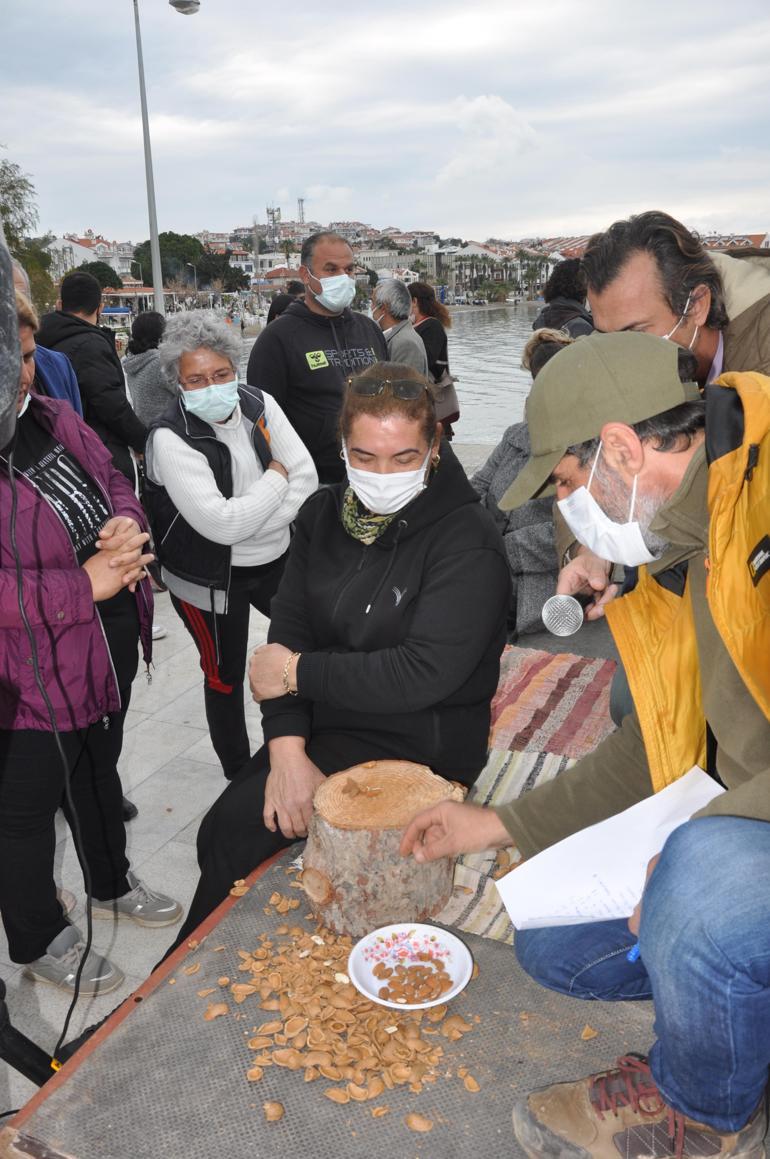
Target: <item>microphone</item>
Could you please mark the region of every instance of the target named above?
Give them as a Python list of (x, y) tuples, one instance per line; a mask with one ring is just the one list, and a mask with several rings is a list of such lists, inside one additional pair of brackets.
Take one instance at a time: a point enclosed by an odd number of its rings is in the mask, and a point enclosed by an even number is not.
[(584, 617), (583, 608), (577, 598), (567, 595), (554, 595), (547, 600), (543, 606), (541, 615), (545, 627), (553, 634), (559, 636), (568, 636), (577, 632), (582, 626)]
[(0, 222), (0, 448), (5, 448), (11, 440), (15, 432), (21, 362), (18, 332), (18, 322), (13, 280), (13, 273), (10, 254), (5, 242), (4, 233)]

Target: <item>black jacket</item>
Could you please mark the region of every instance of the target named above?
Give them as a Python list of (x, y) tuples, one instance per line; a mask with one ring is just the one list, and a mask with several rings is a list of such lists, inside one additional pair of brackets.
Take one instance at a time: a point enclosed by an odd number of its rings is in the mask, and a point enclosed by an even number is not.
[[(229, 592), (232, 546), (211, 541), (198, 532), (181, 516), (164, 487), (156, 483), (147, 475), (145, 479), (143, 500), (150, 521), (156, 553), (162, 566), (181, 579), (207, 590), (214, 610), (214, 592), (219, 591)], [(179, 396), (151, 426), (150, 437), (157, 428), (167, 428), (205, 457), (221, 493), (228, 499), (232, 497), (232, 461), (229, 448), (217, 439), (210, 424), (187, 410)], [(253, 388), (239, 387), (239, 398), (242, 412), (253, 424), (252, 441), (256, 455), (265, 471), (273, 457), (264, 430), (264, 402), (261, 393)]]
[(397, 516), (376, 542), (368, 547), (350, 537), (341, 524), (340, 510), (345, 484), (319, 490), (300, 511), (283, 581), (272, 603), (269, 639), (303, 653), (298, 663), (298, 695), (262, 702), (263, 727), (266, 740), (288, 735), (316, 738), (321, 734), (349, 738), (350, 761), (383, 758), (406, 759), (426, 764), (439, 774), (471, 785), (486, 762), (491, 702), (497, 686), (510, 594), (510, 579), (501, 537), (490, 516), (482, 507), (447, 442), (443, 442), (439, 465), (426, 490)]
[(545, 327), (566, 330), (573, 338), (592, 333), (594, 329), (593, 319), (589, 311), (578, 301), (561, 297), (556, 297), (543, 308), (533, 323), (533, 330)]
[(446, 332), (437, 318), (429, 317), (414, 326), (415, 331), (421, 338), (425, 347), (428, 363), (429, 373), (434, 382), (438, 382), (448, 367), (448, 344)]
[(362, 314), (346, 309), (339, 316), (329, 317), (315, 314), (301, 301), (296, 301), (264, 329), (253, 346), (247, 369), (247, 382), (267, 392), (275, 398), (313, 458), (321, 483), (338, 482), (344, 477), (344, 465), (340, 459), (337, 423), (347, 376), (358, 373), (374, 362), (387, 359), (386, 342), (379, 326)]
[(84, 420), (99, 436), (111, 452), (114, 465), (126, 475), (133, 484), (135, 478), (129, 447), (139, 453), (143, 453), (147, 430), (128, 402), (122, 365), (116, 351), (114, 334), (107, 329), (89, 323), (74, 315), (58, 310), (43, 316), (36, 340), (40, 345), (66, 354), (75, 370), (81, 396)]

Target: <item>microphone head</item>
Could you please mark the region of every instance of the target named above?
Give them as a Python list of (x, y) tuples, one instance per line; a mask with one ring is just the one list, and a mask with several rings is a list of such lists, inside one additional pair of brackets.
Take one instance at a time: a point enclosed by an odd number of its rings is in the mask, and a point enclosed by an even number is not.
[(543, 606), (541, 615), (545, 627), (553, 634), (560, 636), (568, 636), (577, 632), (582, 625), (584, 617), (583, 609), (578, 600), (571, 596), (565, 595), (556, 595), (549, 598)]

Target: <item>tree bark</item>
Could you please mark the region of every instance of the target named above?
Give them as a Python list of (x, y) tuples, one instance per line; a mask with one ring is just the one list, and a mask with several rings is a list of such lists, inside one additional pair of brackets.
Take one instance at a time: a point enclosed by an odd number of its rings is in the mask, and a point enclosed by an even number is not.
[(379, 927), (395, 922), (422, 921), (441, 911), (452, 893), (454, 859), (446, 858), (423, 864), (400, 855), (399, 846), (404, 827), (420, 809), (447, 799), (462, 800), (462, 790), (432, 773), (427, 767), (403, 761), (380, 761), (359, 765), (329, 777), (316, 793), (305, 852), (302, 882), (317, 920), (336, 933), (359, 937)]

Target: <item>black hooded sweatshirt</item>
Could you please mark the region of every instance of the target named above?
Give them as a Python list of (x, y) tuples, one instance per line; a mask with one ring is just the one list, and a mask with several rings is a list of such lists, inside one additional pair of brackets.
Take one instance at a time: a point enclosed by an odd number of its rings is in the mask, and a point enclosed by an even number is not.
[(491, 701), (497, 688), (510, 596), (510, 577), (501, 537), (490, 515), (483, 508), (447, 442), (443, 442), (439, 466), (424, 491), (397, 515), (382, 535), (369, 547), (352, 538), (343, 528), (340, 511), (345, 484), (321, 489), (300, 510), (283, 581), (272, 603), (269, 639), (302, 653), (297, 672), (298, 694), (262, 702), (264, 739), (298, 735), (310, 742), (324, 735), (342, 755), (339, 768), (369, 759), (406, 759), (427, 765), (443, 776), (471, 785), (486, 763)]
[(41, 346), (61, 352), (68, 357), (75, 371), (81, 396), (84, 420), (102, 440), (112, 454), (115, 467), (123, 472), (131, 483), (135, 485), (135, 476), (129, 446), (139, 453), (143, 453), (147, 430), (132, 408), (128, 400), (122, 365), (116, 351), (114, 334), (105, 328), (94, 325), (72, 314), (58, 310), (43, 316), (36, 340)]
[(346, 379), (375, 362), (387, 359), (387, 347), (381, 328), (365, 315), (346, 309), (338, 316), (322, 316), (311, 311), (303, 301), (296, 301), (262, 331), (252, 349), (247, 367), (247, 383), (273, 395), (313, 458), (321, 483), (335, 483), (344, 477), (344, 466), (340, 458), (337, 425)]

